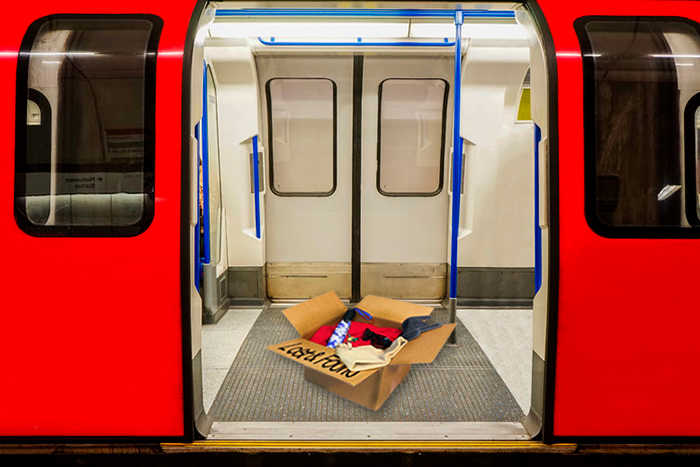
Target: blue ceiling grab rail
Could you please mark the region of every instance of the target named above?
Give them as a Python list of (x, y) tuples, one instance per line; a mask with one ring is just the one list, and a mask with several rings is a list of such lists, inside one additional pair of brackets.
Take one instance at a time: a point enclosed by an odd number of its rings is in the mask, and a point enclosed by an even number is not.
[[(427, 10), (405, 9), (251, 9), (225, 9), (216, 11), (216, 17), (220, 18), (271, 17), (296, 17), (319, 18), (327, 17), (334, 18), (435, 18), (454, 19), (458, 12), (462, 18), (489, 19), (515, 19), (515, 11), (499, 10)], [(347, 41), (280, 41), (273, 37), (268, 40), (258, 36), (259, 43), (268, 46), (292, 46), (375, 47), (451, 47), (455, 46), (455, 41), (446, 38), (441, 41), (422, 42), (418, 41), (364, 41), (360, 38), (353, 42)]]
[(259, 42), (267, 46), (340, 46), (355, 47), (359, 46), (376, 47), (453, 47), (456, 43), (446, 38), (439, 42), (427, 42), (395, 41), (375, 42), (377, 41), (368, 42), (364, 41), (360, 38), (353, 42), (347, 42), (299, 41), (277, 41), (273, 36), (269, 41), (259, 37)]
[(515, 19), (515, 12), (507, 10), (480, 10), (476, 9), (462, 10), (444, 10), (428, 9), (424, 10), (414, 9), (283, 9), (255, 8), (243, 8), (241, 9), (222, 9), (216, 11), (216, 17), (220, 18), (231, 17), (321, 17), (376, 18), (435, 18), (454, 19), (456, 12), (460, 12), (463, 18), (496, 19)]

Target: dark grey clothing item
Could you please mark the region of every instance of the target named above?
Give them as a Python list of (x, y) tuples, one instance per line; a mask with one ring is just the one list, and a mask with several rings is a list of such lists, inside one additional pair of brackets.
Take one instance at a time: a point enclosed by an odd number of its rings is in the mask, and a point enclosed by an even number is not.
[(414, 339), (424, 332), (432, 330), (442, 326), (442, 324), (434, 321), (429, 316), (419, 316), (406, 319), (402, 324), (403, 330), (402, 337), (409, 341)]

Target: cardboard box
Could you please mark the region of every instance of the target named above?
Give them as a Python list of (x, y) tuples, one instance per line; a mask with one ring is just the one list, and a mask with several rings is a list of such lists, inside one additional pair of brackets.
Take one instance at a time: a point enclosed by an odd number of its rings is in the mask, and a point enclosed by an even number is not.
[[(395, 356), (390, 365), (373, 370), (351, 371), (344, 365), (333, 349), (308, 341), (321, 326), (337, 324), (348, 309), (333, 291), (313, 299), (285, 310), (284, 314), (299, 334), (299, 338), (268, 346), (268, 349), (305, 366), (305, 378), (343, 397), (373, 410), (379, 409), (409, 372), (411, 364), (433, 362), (457, 324), (445, 324), (441, 327), (424, 333), (406, 344), (402, 350)], [(430, 315), (433, 309), (425, 306), (373, 296), (367, 296), (356, 306), (370, 313), (374, 319), (370, 322), (379, 327), (392, 327), (400, 329), (403, 321), (412, 316)], [(362, 316), (356, 313), (354, 321), (367, 322)]]

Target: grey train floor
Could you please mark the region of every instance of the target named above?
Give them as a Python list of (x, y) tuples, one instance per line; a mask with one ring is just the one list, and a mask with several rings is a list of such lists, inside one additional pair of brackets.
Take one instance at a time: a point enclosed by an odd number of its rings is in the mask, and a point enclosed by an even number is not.
[[(409, 374), (380, 409), (373, 411), (346, 400), (304, 379), (302, 366), (267, 350), (266, 345), (295, 338), (296, 332), (283, 315), (281, 308), (267, 308), (262, 311), (245, 339), (212, 404), (209, 414), (213, 420), (224, 422), (285, 422), (300, 421), (317, 422), (370, 421), (463, 422), (517, 422), (524, 416), (522, 410), (483, 351), (463, 324), (459, 323), (457, 329), (458, 347), (444, 347), (433, 363), (413, 365)], [(448, 322), (447, 310), (438, 307), (432, 315), (440, 322)]]

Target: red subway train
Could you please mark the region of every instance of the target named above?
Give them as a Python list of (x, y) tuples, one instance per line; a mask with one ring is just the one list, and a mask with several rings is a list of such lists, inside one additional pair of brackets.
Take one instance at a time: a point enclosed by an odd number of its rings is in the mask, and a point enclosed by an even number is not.
[[(5, 243), (5, 305), (0, 313), (0, 345), (5, 356), (0, 398), (0, 438), (5, 445), (114, 443), (213, 446), (241, 442), (264, 449), (315, 442), (320, 446), (412, 448), (513, 445), (546, 447), (555, 444), (695, 444), (700, 440), (696, 338), (700, 323), (695, 297), (694, 260), (700, 257), (700, 184), (700, 3), (691, 1), (556, 2), (552, 0), (471, 2), (414, 1), (342, 2), (148, 1), (95, 2), (39, 0), (28, 5), (10, 5), (0, 40), (5, 159), (0, 168), (0, 222)], [(305, 381), (301, 370), (263, 347), (297, 337), (281, 311), (331, 290), (346, 307), (375, 295), (434, 308), (435, 319), (455, 323), (457, 329), (434, 362), (418, 362), (380, 410), (366, 409)]]

